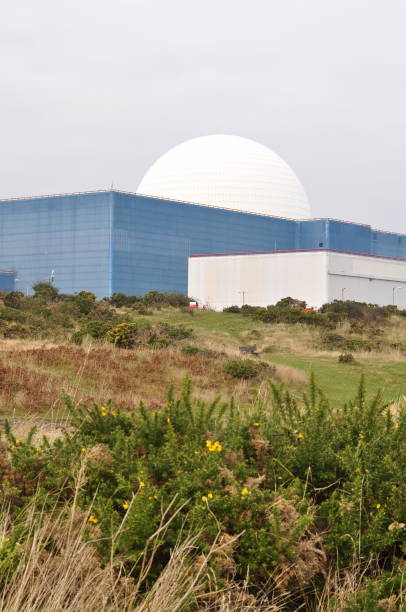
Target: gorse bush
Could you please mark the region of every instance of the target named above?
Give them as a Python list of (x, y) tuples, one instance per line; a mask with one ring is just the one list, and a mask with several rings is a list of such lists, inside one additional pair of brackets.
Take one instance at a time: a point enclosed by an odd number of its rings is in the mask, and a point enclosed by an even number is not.
[[(193, 400), (188, 379), (179, 398), (170, 390), (165, 407), (152, 413), (142, 403), (136, 411), (120, 411), (112, 405), (76, 405), (66, 397), (72, 427), (60, 439), (36, 441), (33, 430), (26, 440), (17, 440), (8, 424), (0, 456), (0, 494), (15, 516), (15, 530), (34, 495), (44, 509), (73, 500), (88, 512), (87, 529), (103, 564), (119, 558), (125, 573), (137, 581), (142, 570), (136, 563), (168, 510), (172, 517), (161, 533), (149, 574), (149, 585), (162, 573), (181, 534), (199, 534), (196, 541), (197, 553), (206, 554), (215, 540), (222, 543), (222, 550), (210, 559), (212, 578), (220, 589), (231, 579), (243, 583), (248, 571), (251, 588), (271, 598), (291, 592), (284, 609), (293, 611), (306, 606), (313, 610), (333, 571), (343, 571), (355, 561), (364, 567), (363, 585), (352, 609), (368, 600), (378, 607), (378, 600), (392, 595), (398, 599), (404, 570), (406, 507), (406, 484), (403, 473), (406, 462), (406, 406), (391, 409), (383, 404), (379, 395), (367, 402), (363, 382), (354, 401), (341, 407), (331, 405), (313, 381), (300, 404), (282, 387), (270, 384), (271, 397), (247, 410), (237, 410), (233, 402)], [(6, 577), (14, 570), (15, 540), (22, 544), (30, 535), (12, 532), (0, 551), (7, 560)], [(379, 577), (367, 570), (373, 558), (381, 569)], [(85, 476), (77, 490), (77, 474), (81, 469)]]
[(167, 346), (175, 341), (187, 338), (192, 335), (192, 330), (186, 328), (182, 326), (174, 326), (164, 323), (160, 323), (154, 326), (147, 322), (128, 322), (121, 323), (107, 332), (107, 339), (112, 343), (121, 348), (133, 348), (138, 345), (147, 345), (157, 348), (161, 348)]
[(317, 312), (312, 309), (307, 309), (305, 302), (288, 297), (266, 307), (252, 306), (247, 304), (240, 307), (234, 305), (224, 309), (224, 313), (239, 313), (245, 316), (249, 316), (265, 323), (286, 323), (290, 324), (299, 323), (330, 329), (345, 321), (358, 325), (359, 331), (363, 330), (365, 326), (385, 321), (392, 315), (404, 315), (405, 311), (399, 311), (396, 306), (381, 307), (376, 305), (349, 301), (336, 301), (323, 305)]
[(272, 367), (267, 363), (250, 359), (231, 359), (233, 360), (228, 360), (224, 363), (223, 368), (224, 372), (236, 378), (240, 378), (245, 379), (253, 378), (257, 376), (266, 369), (270, 373)]
[(353, 364), (356, 362), (352, 353), (344, 353), (339, 355), (338, 360), (341, 363)]
[(3, 302), (6, 307), (15, 308), (17, 309), (20, 308), (23, 301), (24, 296), (22, 292), (16, 291), (12, 291), (7, 293), (6, 293), (4, 297), (3, 298)]

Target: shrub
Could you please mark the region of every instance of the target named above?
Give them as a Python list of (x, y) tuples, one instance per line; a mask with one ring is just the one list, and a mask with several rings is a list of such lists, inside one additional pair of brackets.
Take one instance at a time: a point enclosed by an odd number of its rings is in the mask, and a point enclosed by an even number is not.
[(160, 323), (154, 327), (147, 322), (128, 322), (121, 323), (111, 329), (107, 333), (107, 339), (118, 347), (125, 348), (132, 348), (138, 345), (149, 345), (156, 348), (161, 348), (167, 346), (173, 342), (187, 338), (192, 335), (192, 330), (179, 326), (173, 326), (166, 323)]
[(88, 336), (98, 340), (106, 338), (107, 333), (110, 329), (111, 325), (107, 322), (99, 320), (93, 320), (89, 321), (85, 327), (73, 333), (71, 337), (71, 341), (76, 344), (80, 345), (85, 337)]
[(280, 300), (276, 303), (276, 307), (287, 308), (285, 307), (304, 309), (306, 308), (306, 302), (290, 297), (285, 297)]
[(224, 308), (223, 311), (223, 312), (228, 313), (236, 313), (236, 314), (240, 313), (240, 307), (236, 305), (232, 305), (232, 306)]
[(57, 299), (59, 291), (57, 288), (50, 283), (46, 282), (39, 282), (33, 285), (34, 297), (39, 298), (46, 303), (55, 301)]
[(344, 353), (339, 355), (338, 360), (340, 363), (344, 363), (351, 364), (355, 363), (355, 360), (353, 355), (351, 354), (353, 353)]
[(195, 355), (201, 352), (199, 348), (193, 345), (186, 345), (181, 348), (181, 350), (182, 352), (189, 355)]
[(146, 304), (156, 306), (163, 306), (165, 305), (174, 307), (189, 306), (190, 298), (182, 294), (178, 293), (161, 293), (157, 291), (150, 291), (143, 296), (142, 301)]
[(134, 296), (128, 296), (123, 293), (113, 293), (111, 297), (108, 300), (110, 304), (118, 308), (125, 306), (131, 306), (139, 302), (141, 298)]
[(3, 302), (6, 307), (14, 308), (16, 309), (20, 308), (24, 299), (24, 296), (22, 292), (16, 291), (11, 291), (6, 294), (3, 299)]
[(251, 359), (232, 359), (234, 360), (229, 360), (224, 363), (223, 368), (224, 372), (236, 378), (240, 378), (245, 379), (253, 378), (257, 376), (267, 368), (268, 368), (268, 364), (260, 361), (255, 361)]
[(80, 291), (75, 297), (75, 304), (77, 305), (78, 309), (81, 314), (89, 314), (93, 308), (94, 304), (96, 300), (96, 296), (92, 292), (86, 291)]
[(189, 355), (196, 355), (198, 354), (203, 355), (207, 357), (211, 357), (218, 356), (221, 354), (216, 352), (209, 349), (204, 348), (200, 348), (194, 345), (184, 345), (186, 346), (182, 346), (181, 351), (186, 354)]
[(138, 324), (129, 322), (119, 324), (107, 332), (107, 337), (108, 341), (112, 343), (121, 348), (133, 348), (137, 342), (137, 338), (139, 335), (140, 329)]
[[(59, 440), (35, 439), (33, 429), (25, 440), (18, 440), (6, 423), (6, 444), (0, 444), (0, 494), (5, 507), (10, 507), (12, 532), (0, 545), (0, 565), (5, 558), (4, 579), (17, 570), (13, 560), (34, 540), (32, 530), (23, 528), (25, 516), (33, 516), (33, 502), (37, 502), (39, 520), (49, 512), (66, 518), (67, 529), (54, 529), (41, 559), (53, 553), (56, 564), (62, 555), (63, 534), (74, 529), (77, 522), (86, 527), (84, 537), (95, 547), (99, 565), (119, 565), (128, 577), (139, 581), (146, 566), (137, 562), (159, 529), (159, 542), (153, 545), (148, 582), (151, 586), (172, 556), (173, 549), (184, 533), (199, 534), (194, 542), (195, 566), (217, 541), (219, 546), (210, 560), (211, 579), (222, 592), (231, 579), (243, 585), (249, 576), (249, 589), (269, 597), (267, 609), (282, 596), (285, 610), (316, 610), (333, 582), (341, 583), (350, 570), (361, 584), (348, 610), (384, 609), (379, 601), (391, 597), (400, 602), (404, 577), (406, 483), (404, 478), (406, 407), (400, 404), (397, 415), (377, 397), (367, 402), (362, 380), (356, 398), (346, 406), (332, 406), (313, 381), (300, 404), (284, 388), (271, 384), (271, 398), (263, 403), (257, 401), (249, 410), (237, 409), (233, 403), (193, 401), (189, 380), (178, 397), (170, 390), (166, 404), (159, 410), (150, 411), (142, 404), (132, 411), (119, 410), (110, 404), (80, 404), (66, 400), (72, 423)], [(70, 513), (65, 506), (69, 502), (80, 511)]]

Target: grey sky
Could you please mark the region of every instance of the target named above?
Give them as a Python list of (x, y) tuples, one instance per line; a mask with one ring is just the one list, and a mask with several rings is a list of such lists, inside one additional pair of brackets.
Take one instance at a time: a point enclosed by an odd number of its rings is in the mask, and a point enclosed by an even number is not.
[(369, 223), (377, 227), (406, 233), (406, 3), (402, 0), (31, 0), (0, 0), (0, 197), (108, 188), (113, 180), (115, 187), (135, 191), (145, 171), (165, 151), (188, 138), (213, 133), (229, 133), (253, 138), (272, 148), (294, 167), (309, 196), (314, 216), (327, 216)]

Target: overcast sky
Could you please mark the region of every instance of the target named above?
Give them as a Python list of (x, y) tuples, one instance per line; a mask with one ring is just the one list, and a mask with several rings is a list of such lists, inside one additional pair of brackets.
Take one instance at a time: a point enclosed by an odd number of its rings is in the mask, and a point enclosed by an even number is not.
[(111, 187), (135, 191), (145, 171), (166, 150), (187, 139), (216, 132), (251, 137), (276, 151), (295, 169), (307, 192), (314, 216), (327, 216), (373, 224), (377, 227), (406, 233), (406, 1), (399, 0), (0, 0), (0, 197), (67, 192)]

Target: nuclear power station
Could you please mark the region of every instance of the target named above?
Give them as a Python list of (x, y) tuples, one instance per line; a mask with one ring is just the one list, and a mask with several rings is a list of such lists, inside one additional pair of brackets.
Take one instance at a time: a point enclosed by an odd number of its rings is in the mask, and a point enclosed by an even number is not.
[(89, 290), (101, 298), (120, 292), (130, 295), (142, 295), (151, 290), (187, 293), (201, 304), (217, 309), (236, 304), (269, 305), (288, 295), (303, 300), (314, 307), (336, 299), (353, 300), (406, 308), (406, 236), (340, 220), (312, 218), (310, 205), (301, 183), (291, 168), (267, 147), (248, 139), (234, 136), (214, 135), (191, 140), (175, 147), (161, 157), (144, 176), (135, 193), (111, 190), (10, 199), (0, 201), (0, 288), (8, 290), (12, 287), (29, 294), (34, 283), (51, 279), (63, 294)]

